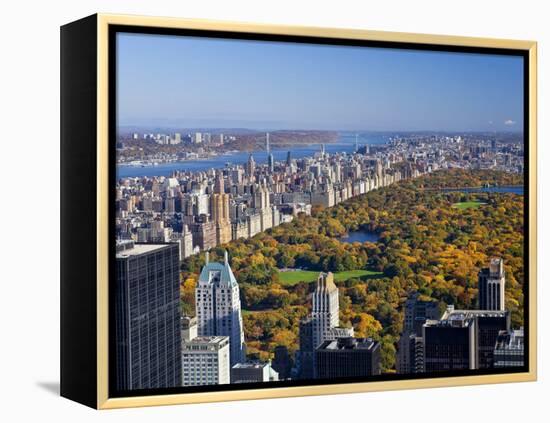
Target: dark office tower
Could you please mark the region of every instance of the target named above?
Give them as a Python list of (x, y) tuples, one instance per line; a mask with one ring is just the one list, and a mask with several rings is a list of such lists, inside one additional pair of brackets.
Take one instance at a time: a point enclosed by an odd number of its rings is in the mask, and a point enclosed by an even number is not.
[(273, 369), (277, 372), (279, 376), (279, 380), (284, 380), (290, 378), (291, 370), (293, 366), (293, 361), (288, 351), (287, 347), (283, 346), (276, 346), (274, 352), (274, 357), (271, 364)]
[(502, 311), (481, 311), (483, 310), (475, 312), (475, 316), (478, 330), (477, 339), (477, 368), (484, 369), (492, 368), (494, 359), (494, 350), (496, 341), (500, 332), (504, 330), (509, 331), (511, 327), (510, 320), (510, 313)]
[(314, 323), (312, 317), (308, 317), (300, 321), (299, 328), (299, 340), (300, 344), (299, 357), (299, 374), (301, 379), (312, 379), (314, 371), (313, 370), (314, 348), (313, 343), (313, 327)]
[(324, 342), (315, 350), (315, 371), (316, 377), (321, 379), (347, 377), (356, 377), (376, 375), (380, 375), (380, 344), (370, 338), (360, 338), (346, 337)]
[(423, 326), (424, 352), (424, 371), (433, 372), (463, 369), (486, 369), (492, 367), (495, 342), (501, 330), (510, 330), (510, 312), (475, 310), (454, 310), (451, 305), (439, 321), (430, 320)]
[(439, 321), (430, 321), (425, 324), (423, 333), (424, 347), (424, 371), (429, 373), (434, 372), (471, 369), (475, 369), (475, 321), (471, 320), (443, 320)]
[(124, 390), (174, 387), (181, 386), (181, 343), (179, 289), (179, 260), (177, 244), (135, 244), (131, 241), (117, 243), (116, 261), (115, 318), (116, 358), (116, 377), (117, 389)]
[(478, 275), (478, 287), (479, 291), (478, 296), (478, 308), (481, 310), (505, 310), (505, 273), (502, 258), (491, 258), (488, 268), (482, 268)]
[(291, 152), (289, 151), (287, 152), (286, 165), (289, 166), (291, 165)]
[[(396, 364), (397, 372), (401, 374), (413, 373), (419, 368), (417, 354), (420, 348), (414, 346), (417, 344), (410, 339), (422, 338), (422, 326), (428, 320), (432, 320), (439, 319), (440, 315), (439, 306), (438, 302), (419, 300), (419, 293), (414, 293), (406, 301), (404, 307), (404, 321), (403, 330), (398, 345), (398, 350)], [(416, 348), (411, 350), (411, 346)]]

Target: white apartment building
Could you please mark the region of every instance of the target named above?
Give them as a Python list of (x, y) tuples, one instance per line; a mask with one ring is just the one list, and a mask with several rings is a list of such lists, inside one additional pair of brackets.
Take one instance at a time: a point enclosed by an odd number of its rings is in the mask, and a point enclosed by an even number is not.
[(182, 341), (182, 386), (192, 386), (209, 385), (226, 384), (230, 383), (230, 364), (229, 337), (225, 336), (200, 336), (193, 339)]

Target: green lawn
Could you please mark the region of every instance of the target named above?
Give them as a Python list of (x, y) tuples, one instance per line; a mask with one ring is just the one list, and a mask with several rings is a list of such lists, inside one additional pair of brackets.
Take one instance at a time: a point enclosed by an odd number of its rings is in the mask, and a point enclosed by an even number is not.
[(487, 203), (485, 203), (478, 201), (468, 201), (466, 202), (461, 202), (455, 203), (454, 202), (453, 207), (458, 209), (463, 210), (471, 208), (477, 208)]
[[(301, 270), (295, 271), (279, 272), (279, 277), (281, 284), (289, 286), (294, 285), (300, 282), (312, 282), (317, 280), (320, 272), (318, 271), (310, 271)], [(381, 277), (382, 272), (371, 271), (367, 270), (351, 270), (353, 271), (334, 272), (335, 281), (343, 281), (351, 278), (366, 279), (372, 279)]]

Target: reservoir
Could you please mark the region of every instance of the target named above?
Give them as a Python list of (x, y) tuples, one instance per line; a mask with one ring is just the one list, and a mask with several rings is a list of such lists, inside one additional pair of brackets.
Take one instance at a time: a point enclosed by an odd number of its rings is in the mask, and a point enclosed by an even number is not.
[(379, 238), (379, 234), (369, 231), (359, 230), (357, 231), (352, 231), (348, 233), (349, 234), (340, 238), (339, 237), (339, 241), (347, 243), (352, 243), (357, 242), (361, 243), (368, 242), (377, 242)]

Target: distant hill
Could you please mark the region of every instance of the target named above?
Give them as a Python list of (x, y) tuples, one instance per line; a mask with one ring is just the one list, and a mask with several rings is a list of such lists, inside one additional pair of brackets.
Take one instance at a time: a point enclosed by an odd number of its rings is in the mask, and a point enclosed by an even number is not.
[[(286, 130), (270, 132), (270, 142), (271, 148), (284, 147), (295, 145), (301, 145), (327, 143), (335, 142), (338, 138), (338, 133), (333, 131), (295, 131)], [(225, 143), (224, 149), (231, 150), (240, 150), (249, 151), (264, 150), (266, 147), (266, 134), (262, 132), (263, 133), (243, 134), (236, 136), (236, 140), (232, 140)]]

